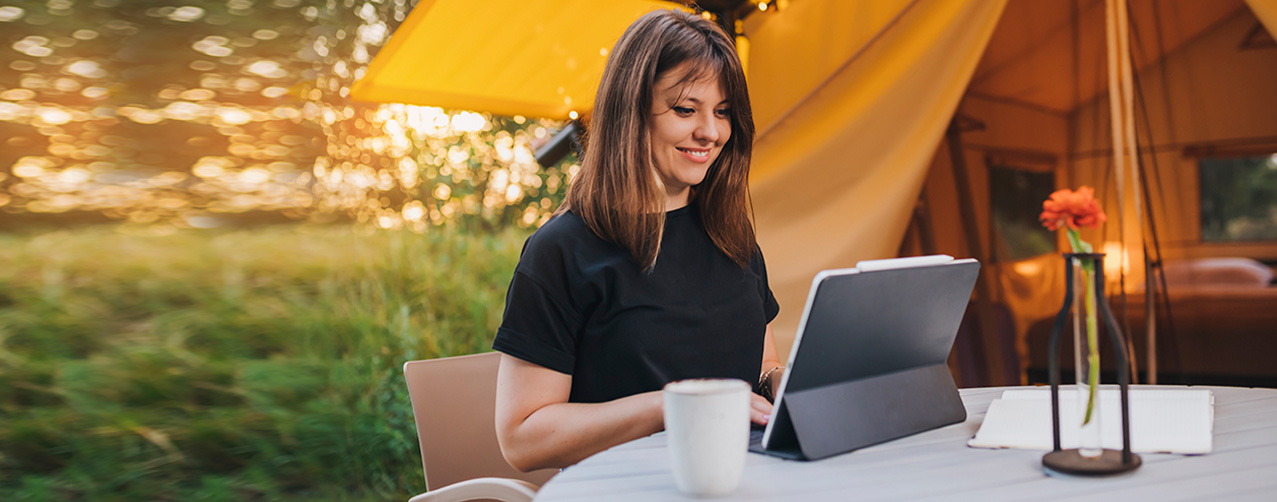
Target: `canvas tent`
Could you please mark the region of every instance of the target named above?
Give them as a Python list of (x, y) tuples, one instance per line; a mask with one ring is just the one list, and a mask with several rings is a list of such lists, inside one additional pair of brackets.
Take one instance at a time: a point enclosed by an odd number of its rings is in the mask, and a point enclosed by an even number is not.
[[(970, 356), (989, 368), (1009, 352), (1026, 367), (1031, 326), (1058, 310), (1063, 289), (1058, 252), (1018, 260), (996, 255), (999, 246), (991, 216), (990, 165), (1048, 174), (1056, 187), (1097, 186), (1113, 219), (1104, 229), (1084, 234), (1116, 257), (1107, 263), (1126, 278), (1117, 285), (1137, 297), (1143, 282), (1142, 254), (1149, 232), (1133, 222), (1136, 216), (1135, 185), (1127, 184), (1120, 210), (1114, 185), (1107, 85), (1105, 0), (793, 0), (746, 17), (741, 27), (748, 42), (747, 74), (758, 133), (751, 181), (760, 244), (767, 256), (772, 287), (783, 307), (775, 326), (782, 355), (788, 352), (811, 277), (820, 269), (852, 266), (857, 260), (895, 256), (902, 252), (937, 252), (981, 258), (987, 265), (978, 297), (1006, 307), (1007, 337), (988, 327), (972, 338)], [(1150, 204), (1166, 260), (1221, 256), (1277, 260), (1277, 243), (1203, 245), (1196, 215), (1196, 151), (1277, 152), (1277, 50), (1270, 45), (1277, 28), (1277, 0), (1129, 0), (1131, 53), (1142, 115), (1135, 120), (1143, 162), (1161, 195)], [(422, 0), (352, 91), (354, 98), (559, 118), (586, 114), (607, 52), (626, 25), (645, 12), (674, 5), (657, 1), (515, 0), (500, 1)], [(992, 370), (965, 384), (1015, 384), (1016, 373)]]
[[(991, 165), (1007, 165), (1053, 174), (1056, 187), (1096, 186), (1113, 219), (1100, 230), (1083, 234), (1109, 255), (1107, 275), (1126, 279), (1108, 289), (1128, 292), (1130, 328), (1140, 366), (1147, 366), (1143, 324), (1143, 247), (1153, 247), (1149, 230), (1139, 232), (1129, 181), (1124, 209), (1117, 211), (1104, 52), (1104, 2), (1009, 2), (1007, 7), (959, 106), (958, 115), (980, 121), (984, 129), (961, 134), (969, 180), (960, 184), (955, 179), (952, 158), (942, 145), (929, 173), (926, 195), (937, 249), (956, 254), (972, 254), (972, 242), (982, 243), (991, 278), (990, 295), (1011, 311), (1018, 347), (1024, 366), (1044, 366), (1044, 320), (1054, 315), (1063, 295), (1062, 262), (1057, 253), (1019, 260), (996, 256), (998, 237), (989, 202), (1009, 193), (991, 193)], [(1272, 4), (1257, 2), (1131, 1), (1130, 10), (1133, 62), (1138, 83), (1136, 120), (1152, 216), (1163, 261), (1172, 270), (1191, 259), (1241, 257), (1270, 260), (1277, 257), (1277, 243), (1227, 244), (1202, 242), (1197, 164), (1205, 152), (1248, 154), (1277, 152), (1277, 95), (1269, 84), (1277, 74), (1277, 52), (1269, 37), (1256, 37), (1256, 14)], [(1257, 312), (1277, 312), (1277, 296), (1272, 288), (1209, 291), (1170, 284), (1171, 301), (1159, 302), (1161, 370), (1188, 374), (1187, 381), (1202, 382), (1201, 377), (1251, 376), (1272, 379), (1277, 346), (1273, 339), (1277, 316)], [(960, 188), (968, 189), (977, 229), (967, 230), (953, 208), (961, 206)]]

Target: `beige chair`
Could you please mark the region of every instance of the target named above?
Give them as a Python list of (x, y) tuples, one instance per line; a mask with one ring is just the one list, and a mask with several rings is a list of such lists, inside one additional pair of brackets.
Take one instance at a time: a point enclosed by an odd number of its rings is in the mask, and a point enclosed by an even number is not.
[(500, 451), (495, 432), (495, 391), (500, 353), (493, 353), (406, 362), (404, 372), (412, 402), (428, 492), (411, 498), (409, 502), (442, 502), (488, 500), (511, 502), (531, 500), (540, 485), (559, 471), (548, 469), (525, 473), (518, 472), (507, 464)]

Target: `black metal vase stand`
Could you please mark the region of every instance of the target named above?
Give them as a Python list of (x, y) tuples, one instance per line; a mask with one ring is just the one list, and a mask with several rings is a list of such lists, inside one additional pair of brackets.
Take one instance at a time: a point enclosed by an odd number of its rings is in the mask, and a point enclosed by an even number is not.
[[(1053, 434), (1053, 450), (1042, 458), (1044, 469), (1070, 475), (1083, 476), (1105, 476), (1133, 471), (1142, 464), (1142, 459), (1131, 451), (1129, 411), (1129, 378), (1127, 353), (1124, 338), (1116, 323), (1104, 293), (1103, 253), (1065, 253), (1066, 294), (1064, 303), (1051, 333), (1048, 348)], [(1099, 457), (1090, 458), (1082, 456), (1079, 449), (1062, 450), (1061, 446), (1059, 389), (1060, 383), (1060, 370), (1058, 360), (1058, 350), (1060, 334), (1069, 315), (1074, 296), (1074, 260), (1080, 263), (1088, 261), (1093, 263), (1094, 274), (1089, 278), (1096, 295), (1096, 306), (1104, 320), (1109, 336), (1113, 342), (1117, 361), (1117, 377), (1120, 388), (1120, 401), (1123, 447), (1121, 451), (1103, 449)], [(1081, 383), (1081, 375), (1076, 375), (1076, 380)]]

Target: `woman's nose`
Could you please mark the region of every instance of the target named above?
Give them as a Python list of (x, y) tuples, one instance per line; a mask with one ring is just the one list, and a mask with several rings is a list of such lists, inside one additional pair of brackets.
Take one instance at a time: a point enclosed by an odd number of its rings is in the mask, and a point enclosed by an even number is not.
[(694, 132), (695, 139), (711, 143), (717, 143), (723, 132), (719, 129), (726, 126), (711, 113), (707, 116), (703, 115), (698, 116), (697, 126)]

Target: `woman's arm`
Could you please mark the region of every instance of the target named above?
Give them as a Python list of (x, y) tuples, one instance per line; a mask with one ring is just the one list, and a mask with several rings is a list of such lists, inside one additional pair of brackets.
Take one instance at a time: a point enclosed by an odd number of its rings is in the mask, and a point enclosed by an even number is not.
[[(523, 472), (544, 468), (563, 468), (608, 448), (664, 430), (663, 413), (663, 397), (661, 391), (651, 391), (603, 403), (569, 403), (571, 376), (504, 354), (499, 366), (496, 402), (496, 431), (503, 456), (512, 467)], [(765, 424), (771, 412), (771, 404), (756, 394), (751, 394), (751, 422)]]
[[(766, 375), (770, 380), (769, 385), (773, 395), (779, 387), (782, 380), (785, 365), (779, 359), (778, 352), (776, 348), (772, 326), (768, 324), (765, 334), (763, 358), (760, 371), (760, 377)], [(770, 371), (780, 367), (774, 371)]]
[(512, 467), (523, 472), (550, 467), (559, 468), (568, 466), (604, 449), (663, 430), (663, 399), (660, 391), (647, 392), (603, 403), (568, 403), (572, 376), (503, 354), (499, 368), (496, 402), (496, 431), (503, 456)]

